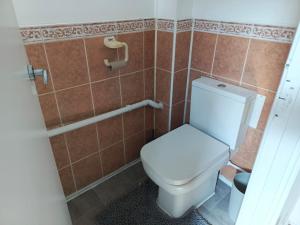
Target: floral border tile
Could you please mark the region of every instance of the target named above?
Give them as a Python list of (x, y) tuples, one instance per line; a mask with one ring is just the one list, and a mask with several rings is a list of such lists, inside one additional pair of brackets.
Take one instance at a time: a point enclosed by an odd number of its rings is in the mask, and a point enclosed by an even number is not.
[(193, 20), (191, 19), (181, 20), (177, 21), (164, 19), (136, 19), (138, 20), (119, 21), (84, 24), (64, 25), (51, 26), (35, 27), (21, 28), (20, 32), (25, 44), (46, 41), (52, 41), (64, 39), (70, 39), (93, 36), (100, 36), (126, 33), (139, 32), (156, 29), (160, 31), (169, 32), (174, 32), (175, 22), (177, 23), (177, 32), (190, 31), (193, 26), (195, 31), (207, 32), (228, 35), (233, 35), (245, 37), (254, 38), (272, 41), (285, 42), (291, 43), (295, 34), (295, 28), (250, 24), (225, 22), (219, 21), (214, 21), (198, 19)]
[(244, 37), (261, 39), (271, 41), (286, 42), (291, 43), (294, 37), (296, 29), (289, 27), (283, 27), (263, 25), (252, 24), (236, 23), (217, 21), (213, 21), (197, 19), (194, 22), (194, 31), (207, 32), (221, 34), (231, 35), (235, 35)]
[(158, 19), (157, 22), (157, 30), (165, 32), (174, 32), (174, 26), (175, 22), (174, 20)]
[(83, 25), (65, 25), (63, 26), (51, 26), (41, 27), (41, 31), (44, 41), (50, 41), (62, 39), (69, 39), (78, 38), (83, 36)]
[(145, 19), (144, 22), (144, 31), (156, 30), (155, 29), (155, 19)]
[(265, 26), (258, 25), (254, 25), (253, 30), (253, 37), (256, 38), (271, 40), (281, 41), (286, 42), (292, 42), (295, 35), (295, 28), (285, 27)]
[(43, 41), (43, 39), (40, 27), (33, 27), (29, 28), (22, 28), (20, 29), (20, 33), (24, 43), (30, 43), (39, 42)]
[(137, 32), (142, 32), (144, 29), (144, 20), (132, 20), (128, 21), (118, 21), (116, 22), (117, 30), (118, 33), (122, 33)]
[(192, 29), (193, 22), (192, 19), (185, 19), (187, 20), (183, 20), (177, 21), (177, 32), (182, 32), (191, 31)]
[(83, 27), (83, 32), (85, 36), (93, 36), (104, 35), (108, 35), (113, 34), (117, 32), (117, 26), (115, 22), (102, 22), (104, 23), (100, 23), (84, 24)]
[(196, 19), (194, 22), (194, 30), (197, 31), (201, 31), (217, 33), (219, 32), (219, 26), (220, 22), (218, 21), (214, 21), (202, 20)]
[(251, 24), (233, 23), (232, 23), (223, 22), (219, 23), (219, 33), (231, 34), (241, 36), (248, 36), (252, 34), (253, 25)]

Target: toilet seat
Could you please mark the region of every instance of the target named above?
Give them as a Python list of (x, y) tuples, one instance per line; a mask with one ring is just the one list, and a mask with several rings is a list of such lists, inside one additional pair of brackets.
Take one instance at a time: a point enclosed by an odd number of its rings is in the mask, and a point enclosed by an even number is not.
[(184, 125), (144, 146), (141, 151), (141, 158), (144, 164), (148, 167), (147, 169), (151, 171), (152, 176), (157, 176), (162, 181), (169, 185), (180, 186), (188, 183), (199, 176), (215, 164), (229, 157), (229, 147), (223, 143), (213, 138), (189, 125)]

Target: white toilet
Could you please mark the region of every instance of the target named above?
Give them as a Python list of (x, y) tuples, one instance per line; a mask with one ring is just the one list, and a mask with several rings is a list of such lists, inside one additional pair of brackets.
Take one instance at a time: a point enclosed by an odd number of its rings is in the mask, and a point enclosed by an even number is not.
[(191, 100), (190, 125), (184, 125), (145, 145), (141, 151), (141, 158), (143, 166), (147, 174), (159, 187), (159, 192), (157, 203), (162, 210), (172, 217), (181, 217), (191, 208), (198, 207), (214, 195), (215, 188), (219, 170), (228, 162), (231, 150), (238, 149), (239, 145), (243, 142), (248, 125), (249, 118), (256, 95), (255, 92), (211, 79), (204, 77), (193, 81), (192, 86), (192, 96)]

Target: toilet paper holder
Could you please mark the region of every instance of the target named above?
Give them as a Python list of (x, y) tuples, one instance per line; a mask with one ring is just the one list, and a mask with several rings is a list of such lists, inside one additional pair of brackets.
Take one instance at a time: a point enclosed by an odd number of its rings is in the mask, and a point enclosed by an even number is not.
[(115, 61), (110, 62), (108, 59), (104, 59), (104, 64), (111, 70), (115, 70), (120, 68), (126, 66), (129, 59), (128, 52), (128, 47), (127, 43), (118, 41), (117, 42), (116, 38), (113, 36), (109, 37), (105, 37), (104, 40), (104, 45), (109, 48), (112, 49), (125, 48), (125, 57), (123, 60)]

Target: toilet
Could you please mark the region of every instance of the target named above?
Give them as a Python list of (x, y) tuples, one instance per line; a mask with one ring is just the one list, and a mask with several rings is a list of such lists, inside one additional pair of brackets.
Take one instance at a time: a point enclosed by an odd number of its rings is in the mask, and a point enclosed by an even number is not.
[(190, 125), (186, 124), (170, 132), (143, 146), (141, 153), (141, 160), (145, 171), (152, 181), (159, 186), (159, 191), (157, 201), (158, 206), (171, 217), (177, 218), (182, 216), (191, 209), (198, 207), (214, 195), (217, 180), (219, 171), (223, 166), (227, 164), (233, 151), (237, 151), (240, 145), (244, 140), (253, 106), (256, 97), (256, 93), (252, 91), (205, 77), (192, 81), (192, 89), (190, 119)]

